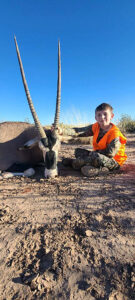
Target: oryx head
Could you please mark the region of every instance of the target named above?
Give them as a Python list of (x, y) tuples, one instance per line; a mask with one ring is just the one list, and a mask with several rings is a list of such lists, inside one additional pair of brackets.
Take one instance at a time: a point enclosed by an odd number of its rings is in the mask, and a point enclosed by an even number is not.
[(57, 169), (57, 160), (59, 144), (60, 144), (58, 137), (58, 131), (59, 117), (60, 111), (61, 91), (61, 68), (60, 47), (60, 42), (58, 42), (58, 69), (57, 90), (57, 94), (56, 105), (55, 116), (53, 125), (55, 130), (51, 131), (50, 131), (46, 134), (39, 120), (34, 107), (30, 94), (26, 80), (24, 71), (18, 46), (16, 39), (16, 37), (14, 37), (16, 48), (19, 64), (22, 78), (25, 91), (29, 106), (37, 129), (41, 139), (39, 143), (39, 147), (42, 148), (45, 165), (45, 177), (53, 177), (57, 175), (58, 174)]

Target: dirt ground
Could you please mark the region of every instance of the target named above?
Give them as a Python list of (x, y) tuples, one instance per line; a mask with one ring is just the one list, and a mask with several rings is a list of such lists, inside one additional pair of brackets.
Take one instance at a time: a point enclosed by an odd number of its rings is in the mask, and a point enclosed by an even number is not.
[[(46, 299), (50, 300), (54, 299), (63, 300), (88, 300), (101, 299), (118, 300), (135, 299), (135, 135), (128, 135), (127, 149), (128, 159), (126, 163), (119, 172), (104, 176), (88, 178), (81, 175), (79, 171), (75, 171), (70, 168), (62, 166), (61, 161), (62, 157), (73, 157), (76, 145), (62, 144), (59, 160), (59, 177), (47, 180), (43, 178), (43, 169), (36, 169), (36, 175), (32, 178), (13, 178), (0, 180), (0, 300), (23, 300)], [(83, 147), (88, 148), (87, 144)]]

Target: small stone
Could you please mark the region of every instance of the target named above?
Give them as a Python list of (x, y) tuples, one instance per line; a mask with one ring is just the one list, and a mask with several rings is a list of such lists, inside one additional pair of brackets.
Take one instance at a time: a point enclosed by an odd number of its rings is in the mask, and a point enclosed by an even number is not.
[(128, 298), (120, 292), (112, 292), (109, 296), (108, 300), (128, 300)]
[(31, 281), (31, 284), (30, 285), (32, 290), (35, 290), (37, 286), (36, 282), (35, 281)]
[(97, 217), (96, 215), (96, 220), (100, 222), (103, 220), (103, 216), (102, 215), (98, 215)]
[(71, 255), (74, 256), (75, 254), (75, 249), (71, 249)]
[(18, 178), (22, 181), (24, 181), (25, 178), (23, 177)]
[(51, 282), (49, 281), (53, 281), (54, 275), (54, 274), (48, 271), (46, 271), (45, 276), (45, 280)]
[(40, 182), (44, 182), (44, 179), (42, 178), (41, 177)]
[(38, 284), (38, 290), (41, 291), (42, 289), (42, 285), (40, 284)]
[(50, 251), (50, 248), (46, 248), (46, 253), (47, 255)]
[(91, 235), (92, 237), (93, 232), (90, 230), (86, 230), (86, 236), (90, 237)]

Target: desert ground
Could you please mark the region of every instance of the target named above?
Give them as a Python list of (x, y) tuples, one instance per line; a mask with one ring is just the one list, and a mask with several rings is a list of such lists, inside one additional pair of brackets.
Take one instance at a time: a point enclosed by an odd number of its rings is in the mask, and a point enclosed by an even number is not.
[(43, 168), (36, 168), (36, 174), (31, 178), (18, 177), (0, 180), (0, 300), (31, 300), (45, 299), (50, 300), (54, 299), (63, 300), (92, 300), (96, 299), (105, 300), (122, 300), (135, 299), (135, 134), (127, 135), (128, 139), (126, 151), (128, 155), (128, 160), (120, 171), (107, 175), (96, 177), (83, 177), (79, 171), (72, 170), (70, 167), (64, 167), (61, 162), (63, 157), (74, 157), (74, 149), (79, 146), (89, 149), (89, 145), (77, 145), (66, 143), (62, 143), (59, 159), (59, 177), (46, 180), (43, 176)]

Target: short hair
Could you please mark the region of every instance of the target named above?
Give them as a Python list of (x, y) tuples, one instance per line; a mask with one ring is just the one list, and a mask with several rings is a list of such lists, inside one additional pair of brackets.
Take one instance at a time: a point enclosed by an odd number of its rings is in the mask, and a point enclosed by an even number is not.
[(100, 104), (100, 105), (96, 107), (95, 112), (95, 114), (98, 110), (99, 111), (103, 110), (108, 109), (112, 112), (113, 111), (113, 107), (109, 104), (107, 103), (104, 103)]

